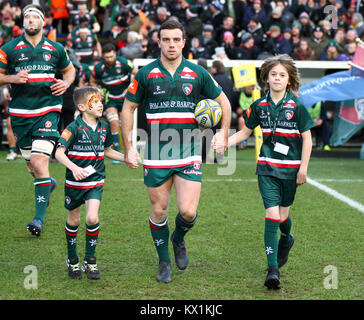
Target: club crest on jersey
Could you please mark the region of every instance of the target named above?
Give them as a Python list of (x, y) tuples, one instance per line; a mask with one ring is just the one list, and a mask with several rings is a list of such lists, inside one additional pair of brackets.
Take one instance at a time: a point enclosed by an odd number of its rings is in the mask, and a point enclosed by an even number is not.
[(291, 120), (294, 114), (294, 111), (290, 110), (286, 110), (285, 113), (285, 117), (287, 120)]
[(188, 83), (186, 83), (182, 85), (182, 89), (185, 94), (188, 95), (192, 92), (193, 87), (192, 84)]
[(48, 62), (51, 58), (51, 54), (49, 53), (43, 53), (43, 56), (44, 60)]
[(45, 128), (51, 128), (52, 126), (52, 122), (50, 121), (46, 121), (45, 124)]

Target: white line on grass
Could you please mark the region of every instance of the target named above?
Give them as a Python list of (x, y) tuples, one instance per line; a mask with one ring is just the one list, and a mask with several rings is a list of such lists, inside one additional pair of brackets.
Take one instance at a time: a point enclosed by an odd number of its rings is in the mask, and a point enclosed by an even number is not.
[(364, 206), (360, 203), (355, 201), (344, 195), (343, 195), (335, 190), (328, 187), (316, 181), (309, 178), (307, 178), (307, 182), (312, 185), (325, 192), (337, 199), (360, 211), (360, 212), (364, 213)]

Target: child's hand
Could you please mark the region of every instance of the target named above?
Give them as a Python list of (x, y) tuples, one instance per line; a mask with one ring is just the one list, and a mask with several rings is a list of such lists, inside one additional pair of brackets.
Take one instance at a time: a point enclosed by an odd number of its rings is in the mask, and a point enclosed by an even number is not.
[(85, 179), (89, 174), (87, 170), (83, 168), (77, 166), (77, 167), (72, 170), (73, 176), (75, 177), (76, 181), (79, 181)]
[(307, 171), (302, 169), (300, 169), (297, 174), (296, 182), (297, 186), (299, 186), (307, 182)]

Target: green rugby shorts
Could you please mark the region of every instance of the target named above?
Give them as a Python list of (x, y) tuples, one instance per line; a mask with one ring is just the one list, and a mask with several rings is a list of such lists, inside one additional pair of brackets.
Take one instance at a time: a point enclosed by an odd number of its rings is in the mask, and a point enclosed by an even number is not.
[(277, 178), (272, 176), (262, 175), (258, 175), (258, 182), (259, 190), (261, 194), (263, 201), (265, 209), (276, 206), (288, 207), (292, 205), (295, 197), (297, 187), (296, 183), (296, 179), (292, 179), (286, 180)]
[(60, 112), (51, 112), (44, 115), (37, 117), (23, 117), (11, 116), (11, 123), (14, 134), (17, 144), (20, 148), (27, 147), (31, 146), (33, 140), (37, 138), (46, 139), (57, 141), (60, 135), (58, 131), (58, 125), (60, 118)]
[(144, 167), (144, 184), (149, 187), (156, 187), (160, 186), (168, 180), (171, 176), (175, 174), (184, 179), (192, 181), (202, 182), (202, 164), (198, 163), (199, 164), (191, 164), (186, 166), (174, 168), (148, 168)]
[(86, 189), (72, 188), (65, 186), (65, 208), (68, 210), (73, 210), (79, 207), (83, 204), (84, 204), (86, 200), (93, 199), (97, 199), (101, 201), (102, 197), (103, 190), (103, 186), (97, 186), (93, 188)]

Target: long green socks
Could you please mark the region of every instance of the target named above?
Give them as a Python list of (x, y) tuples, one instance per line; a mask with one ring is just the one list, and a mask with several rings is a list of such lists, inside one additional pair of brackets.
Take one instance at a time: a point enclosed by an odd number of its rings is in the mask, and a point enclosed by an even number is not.
[(264, 240), (265, 246), (265, 250), (267, 257), (268, 267), (274, 267), (278, 268), (277, 258), (278, 246), (278, 239), (277, 234), (280, 223), (280, 220), (274, 220), (267, 218), (266, 217), (265, 222)]
[(50, 193), (51, 187), (51, 181), (50, 177), (46, 178), (36, 178), (34, 179), (35, 193), (35, 214), (34, 219), (37, 219), (44, 223), (44, 219), (49, 200)]

